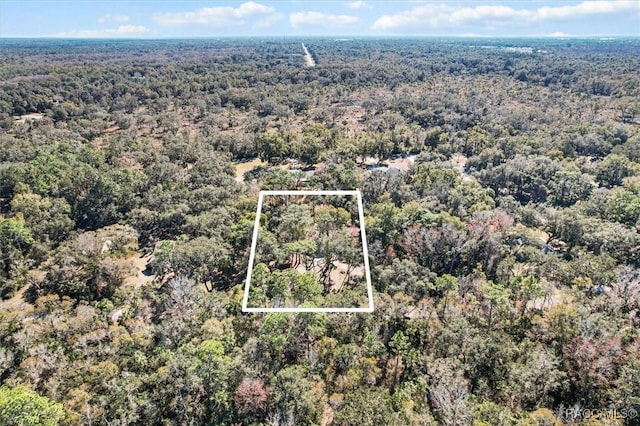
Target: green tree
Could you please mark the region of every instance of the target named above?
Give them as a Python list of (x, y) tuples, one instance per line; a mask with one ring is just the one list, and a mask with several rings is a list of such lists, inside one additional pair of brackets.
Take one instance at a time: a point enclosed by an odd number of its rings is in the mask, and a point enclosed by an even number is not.
[(299, 204), (291, 204), (286, 207), (284, 212), (280, 217), (280, 222), (277, 229), (277, 233), (281, 241), (288, 242), (300, 240), (304, 239), (306, 233), (308, 233), (312, 218), (310, 210), (307, 206)]
[(288, 144), (286, 139), (281, 133), (267, 133), (260, 136), (257, 140), (258, 154), (261, 160), (266, 161), (272, 164), (279, 162), (289, 155), (289, 149), (287, 148)]
[(289, 263), (292, 267), (296, 267), (302, 263), (305, 265), (306, 269), (310, 269), (312, 268), (315, 255), (318, 249), (316, 242), (310, 239), (305, 239), (284, 244), (283, 248), (286, 254), (290, 259)]
[(458, 290), (458, 284), (457, 279), (453, 276), (446, 274), (436, 278), (432, 288), (443, 298), (443, 305), (442, 309), (439, 314), (442, 319), (446, 318), (447, 303), (452, 294)]
[(524, 349), (523, 356), (518, 360), (508, 363), (506, 376), (504, 382), (503, 392), (510, 408), (515, 412), (522, 410), (532, 410), (552, 403), (552, 395), (561, 388), (566, 375), (560, 367), (560, 361), (551, 350), (533, 347)]
[(20, 193), (15, 195), (11, 202), (11, 209), (12, 213), (22, 216), (36, 238), (40, 241), (46, 244), (50, 243), (56, 244), (62, 241), (68, 237), (69, 233), (74, 227), (75, 223), (70, 217), (71, 207), (65, 199), (58, 198), (52, 199), (48, 197), (43, 197), (37, 194), (29, 193)]
[(593, 185), (589, 176), (582, 174), (578, 171), (574, 170), (559, 170), (553, 177), (550, 187), (550, 197), (554, 203), (559, 206), (566, 207), (570, 206), (581, 200), (587, 200), (593, 189)]
[(607, 219), (625, 224), (633, 228), (640, 220), (640, 198), (637, 194), (625, 189), (613, 190), (611, 194), (607, 199), (605, 205), (605, 214)]
[[(38, 293), (47, 294), (53, 293), (63, 296), (67, 296), (79, 300), (91, 301), (111, 297), (127, 275), (127, 267), (122, 263), (117, 262), (106, 252), (101, 252), (104, 245), (104, 239), (99, 237), (91, 231), (78, 235), (73, 241), (68, 241), (59, 246), (51, 255), (51, 262), (45, 266), (46, 276), (38, 285)], [(115, 237), (112, 241), (116, 241)]]
[(420, 195), (424, 196), (431, 195), (437, 198), (440, 203), (447, 203), (450, 197), (450, 192), (459, 184), (460, 178), (458, 171), (452, 169), (450, 165), (441, 163), (433, 164), (424, 163), (417, 166), (412, 178), (412, 183)]
[[(296, 339), (299, 343), (300, 348), (299, 353), (306, 357), (310, 362), (311, 354), (311, 347), (317, 340), (326, 335), (327, 329), (327, 316), (325, 313), (305, 312), (299, 314), (294, 321), (293, 325), (294, 329), (293, 334), (300, 337)], [(321, 290), (321, 286), (316, 282), (316, 284)], [(304, 304), (304, 306), (311, 306), (308, 304)]]
[(379, 291), (389, 292), (392, 295), (398, 292), (402, 292), (407, 295), (411, 296), (416, 302), (427, 294), (428, 290), (431, 285), (430, 281), (433, 274), (426, 268), (409, 259), (394, 259), (390, 265), (386, 267), (377, 267), (380, 271), (378, 277), (376, 287)]
[(383, 425), (394, 426), (407, 425), (406, 420), (401, 418), (400, 414), (395, 410), (391, 398), (387, 389), (376, 387), (362, 387), (345, 394), (344, 404), (339, 409), (335, 416), (334, 421), (338, 424), (353, 425), (374, 426)]
[(277, 373), (273, 385), (273, 391), (271, 399), (272, 415), (272, 421), (282, 422), (287, 420), (293, 422), (292, 424), (305, 424), (312, 425), (319, 424), (322, 412), (320, 399), (316, 393), (312, 389), (312, 382), (308, 379), (306, 369), (301, 364), (284, 368)]
[(0, 298), (4, 298), (9, 296), (18, 288), (25, 284), (24, 280), (28, 267), (32, 261), (31, 257), (33, 253), (35, 242), (30, 231), (21, 220), (11, 218), (9, 219), (0, 219)]
[(510, 294), (515, 306), (519, 313), (520, 317), (524, 315), (527, 308), (527, 303), (532, 300), (543, 295), (542, 287), (536, 278), (530, 275), (526, 276), (520, 276), (520, 275), (513, 278), (509, 284)]
[(270, 299), (272, 307), (283, 307), (290, 304), (292, 282), (294, 284), (298, 273), (296, 270), (289, 270), (283, 273), (279, 272), (274, 272), (270, 277), (266, 291), (266, 295)]
[(397, 385), (400, 379), (400, 375), (401, 371), (400, 366), (401, 359), (406, 359), (409, 355), (411, 347), (411, 343), (408, 338), (402, 330), (398, 330), (393, 336), (389, 342), (389, 348), (391, 349), (391, 353), (395, 355), (395, 360), (392, 389)]
[(347, 160), (339, 163), (331, 163), (326, 166), (323, 182), (326, 189), (337, 190), (352, 190), (360, 186), (360, 180), (356, 164), (353, 160)]
[(616, 380), (616, 385), (611, 387), (609, 391), (613, 404), (621, 409), (640, 405), (640, 359), (637, 354), (631, 354), (626, 357), (623, 365), (620, 368), (618, 376)]
[(297, 274), (294, 285), (293, 286), (292, 293), (294, 300), (300, 304), (307, 302), (315, 303), (318, 298), (322, 294), (323, 286), (319, 283), (315, 274), (312, 270), (303, 274)]
[(584, 221), (582, 216), (578, 213), (570, 209), (564, 209), (560, 210), (550, 209), (547, 213), (546, 229), (549, 234), (548, 243), (554, 240), (560, 240), (567, 244), (567, 255), (570, 255), (574, 247), (583, 243), (583, 235), (584, 231), (583, 227)]
[(12, 388), (7, 386), (2, 386), (0, 389), (0, 423), (7, 426), (58, 426), (65, 416), (62, 405), (52, 401), (34, 391), (22, 386), (17, 386)]
[(473, 414), (474, 426), (509, 426), (515, 424), (515, 418), (511, 412), (505, 407), (490, 401), (485, 401), (476, 405)]
[(493, 326), (505, 316), (509, 310), (510, 306), (509, 299), (509, 291), (499, 284), (489, 281), (480, 286), (479, 288), (483, 296), (487, 300), (486, 309), (485, 308), (487, 328), (491, 330)]
[(478, 211), (492, 210), (495, 206), (494, 195), (491, 189), (484, 188), (475, 181), (464, 181), (452, 189), (449, 197), (448, 204), (451, 213), (461, 217), (466, 217)]
[(270, 265), (274, 262), (282, 262), (286, 260), (287, 255), (276, 235), (276, 234), (261, 226), (258, 235), (258, 240), (256, 248), (256, 252), (255, 261), (264, 263)]
[(597, 165), (597, 179), (602, 185), (607, 187), (622, 186), (624, 177), (632, 176), (637, 173), (637, 165), (624, 156), (616, 154), (610, 154), (601, 162)]
[(549, 183), (560, 169), (560, 163), (545, 156), (528, 156), (518, 155), (500, 164), (484, 170), (478, 175), (480, 182), (494, 190), (496, 194), (511, 195), (518, 201), (523, 204), (530, 202), (545, 202), (550, 191)]
[(351, 220), (351, 216), (349, 212), (343, 208), (329, 205), (315, 207), (314, 221), (320, 233), (327, 236), (332, 232), (348, 224)]
[(276, 370), (281, 367), (286, 358), (286, 351), (289, 341), (288, 331), (290, 330), (290, 315), (283, 313), (274, 313), (266, 316), (260, 327), (259, 334), (260, 350), (271, 368)]
[(395, 243), (399, 237), (402, 226), (403, 217), (400, 209), (395, 206), (391, 203), (381, 203), (370, 206), (370, 213), (366, 218), (366, 224), (367, 234), (372, 237), (381, 240), (384, 245)]

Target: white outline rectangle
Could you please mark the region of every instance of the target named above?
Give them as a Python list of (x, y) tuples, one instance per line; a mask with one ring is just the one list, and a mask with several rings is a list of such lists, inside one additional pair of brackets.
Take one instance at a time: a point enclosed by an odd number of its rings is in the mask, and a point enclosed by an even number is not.
[[(271, 313), (300, 313), (304, 312), (345, 313), (370, 313), (374, 311), (373, 292), (372, 287), (364, 220), (364, 212), (361, 193), (359, 190), (267, 190), (259, 192), (258, 203), (253, 232), (252, 242), (242, 305), (242, 312)], [(365, 308), (248, 308), (248, 304), (249, 290), (256, 250), (262, 207), (265, 195), (325, 195), (329, 196), (336, 195), (345, 195), (356, 196), (359, 216), (361, 239), (364, 262), (364, 269), (369, 307)]]

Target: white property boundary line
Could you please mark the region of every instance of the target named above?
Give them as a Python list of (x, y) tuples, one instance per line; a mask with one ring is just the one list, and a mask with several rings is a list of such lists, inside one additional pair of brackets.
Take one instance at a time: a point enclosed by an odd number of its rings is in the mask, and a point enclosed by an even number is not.
[[(242, 312), (273, 313), (294, 313), (309, 312), (340, 313), (367, 312), (369, 313), (374, 311), (373, 293), (372, 287), (364, 220), (364, 213), (361, 192), (358, 190), (280, 190), (260, 191), (255, 221), (246, 282), (245, 285), (242, 307)], [(341, 196), (345, 195), (356, 196), (359, 216), (362, 248), (364, 260), (364, 268), (368, 299), (368, 307), (364, 308), (252, 308), (248, 307), (249, 290), (255, 257), (261, 213), (263, 203), (265, 195), (270, 195), (281, 196), (286, 195), (308, 195)]]

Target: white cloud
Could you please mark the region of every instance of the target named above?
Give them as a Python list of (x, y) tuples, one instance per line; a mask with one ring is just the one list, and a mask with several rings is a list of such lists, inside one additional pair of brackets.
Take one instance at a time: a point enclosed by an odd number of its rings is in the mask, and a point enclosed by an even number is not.
[(273, 26), (284, 19), (284, 14), (280, 13), (273, 13), (275, 14), (270, 14), (259, 20), (252, 26), (255, 28), (268, 28)]
[(99, 18), (97, 22), (101, 24), (109, 22), (115, 22), (123, 24), (129, 22), (130, 18), (126, 15), (116, 15), (106, 14)]
[(543, 7), (536, 10), (537, 19), (560, 19), (573, 18), (590, 15), (615, 13), (629, 11), (639, 11), (640, 5), (637, 1), (629, 0), (624, 1), (585, 1), (577, 5), (556, 7)]
[(355, 26), (360, 23), (360, 19), (356, 16), (344, 15), (333, 15), (315, 11), (304, 11), (302, 12), (295, 12), (290, 14), (289, 18), (291, 26), (295, 28), (306, 27), (342, 28)]
[(555, 7), (542, 7), (535, 9), (518, 9), (508, 6), (494, 6), (484, 5), (473, 7), (452, 6), (445, 4), (427, 4), (415, 7), (413, 9), (390, 15), (383, 15), (374, 22), (370, 29), (377, 30), (392, 30), (414, 28), (436, 29), (441, 28), (454, 28), (474, 24), (479, 24), (487, 27), (518, 26), (554, 20), (577, 20), (586, 16), (637, 11), (639, 7), (638, 2), (634, 0), (622, 0), (620, 1), (584, 1), (580, 4)]
[(222, 27), (237, 25), (241, 25), (245, 23), (245, 18), (261, 15), (267, 15), (274, 12), (274, 8), (250, 1), (242, 4), (237, 8), (225, 6), (209, 7), (203, 8), (188, 12), (160, 13), (154, 15), (153, 20), (157, 23), (163, 25), (191, 25), (195, 24)]
[(549, 37), (560, 38), (567, 37), (567, 34), (563, 33), (564, 32), (556, 31), (558, 32), (554, 32), (550, 34), (549, 33)]
[(143, 35), (149, 33), (149, 29), (141, 25), (122, 25), (117, 28), (113, 29), (87, 30), (74, 30), (66, 32), (62, 32), (55, 34), (55, 37), (84, 38), (112, 38), (131, 37)]
[(359, 1), (356, 1), (348, 2), (346, 6), (352, 9), (360, 9), (368, 7), (370, 7), (365, 1), (357, 0)]

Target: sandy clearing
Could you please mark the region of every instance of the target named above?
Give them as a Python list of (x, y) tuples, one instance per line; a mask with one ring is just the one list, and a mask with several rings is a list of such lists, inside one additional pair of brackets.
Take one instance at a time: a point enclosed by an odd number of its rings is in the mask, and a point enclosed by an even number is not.
[[(346, 277), (348, 266), (347, 264), (339, 261), (333, 261), (334, 268), (330, 274), (331, 286), (331, 292), (336, 292), (342, 290), (342, 285)], [(351, 279), (358, 279), (363, 278), (365, 273), (363, 264), (354, 268), (351, 272)], [(318, 277), (320, 273), (320, 259), (315, 259), (313, 270)], [(308, 272), (304, 265), (300, 264), (296, 269), (301, 274)]]
[(29, 113), (31, 114), (27, 114), (19, 116), (13, 116), (13, 120), (17, 123), (24, 123), (28, 120), (31, 121), (35, 121), (40, 120), (44, 118), (44, 114), (38, 113)]
[(394, 159), (384, 160), (383, 163), (388, 165), (389, 168), (394, 167), (400, 170), (405, 171), (409, 170), (414, 163), (417, 156), (415, 155), (411, 155), (404, 158), (398, 158)]
[(135, 253), (134, 255), (126, 259), (126, 263), (130, 266), (132, 271), (130, 275), (124, 279), (123, 284), (138, 288), (144, 285), (149, 284), (155, 279), (155, 275), (148, 273), (147, 268), (153, 254), (142, 255), (141, 253)]
[(245, 162), (240, 162), (234, 163), (236, 174), (235, 180), (238, 182), (244, 182), (244, 174), (249, 171), (256, 167), (266, 165), (266, 163), (262, 162), (259, 158), (255, 158)]
[(451, 162), (462, 177), (463, 181), (469, 182), (471, 181), (475, 181), (475, 178), (465, 171), (465, 167), (467, 162), (467, 157), (462, 153), (456, 153), (452, 155)]
[(24, 300), (24, 294), (30, 286), (32, 282), (38, 282), (43, 280), (45, 276), (45, 272), (43, 271), (34, 269), (29, 271), (28, 274), (27, 284), (15, 292), (11, 298), (4, 300), (0, 300), (0, 310), (9, 312), (10, 311), (30, 312), (34, 306), (28, 303)]
[(549, 293), (541, 297), (528, 301), (526, 307), (527, 311), (535, 310), (544, 311), (561, 304), (566, 304), (571, 305), (574, 299), (571, 295), (559, 289), (553, 288)]
[(15, 311), (20, 311), (21, 313), (30, 312), (33, 308), (33, 306), (25, 301), (23, 297), (25, 292), (30, 286), (30, 284), (26, 284), (14, 294), (11, 298), (4, 300), (0, 300), (0, 311), (4, 311), (8, 312)]

